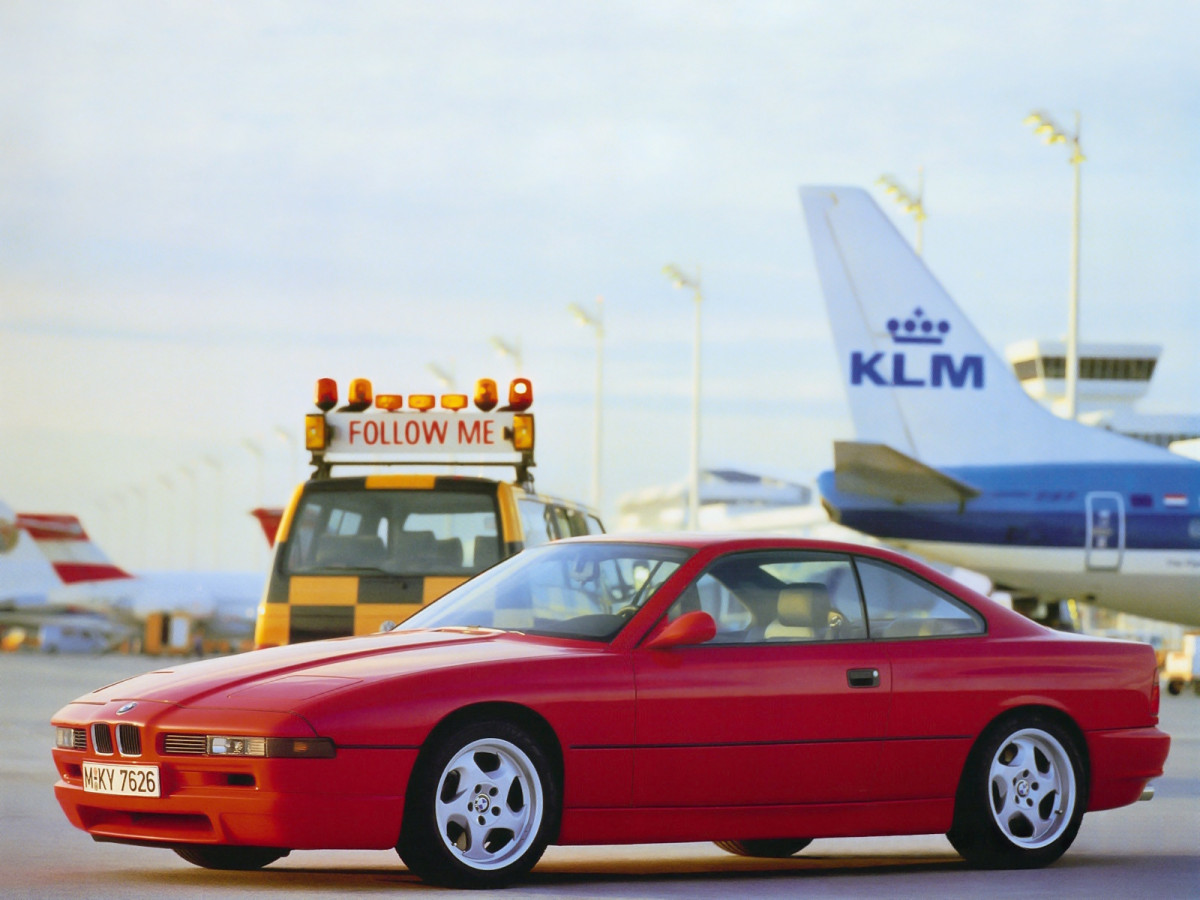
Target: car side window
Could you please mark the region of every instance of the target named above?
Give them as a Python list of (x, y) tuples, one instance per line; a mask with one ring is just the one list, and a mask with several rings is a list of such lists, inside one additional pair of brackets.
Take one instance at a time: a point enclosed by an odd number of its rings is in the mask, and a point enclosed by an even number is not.
[(866, 625), (854, 572), (848, 557), (793, 551), (739, 553), (712, 566), (679, 596), (668, 611), (668, 620), (697, 609), (710, 613), (717, 624), (717, 636), (709, 643), (760, 643), (859, 640), (866, 638)]
[(672, 605), (668, 613), (668, 619), (672, 620), (685, 613), (699, 610), (709, 613), (716, 623), (717, 633), (710, 643), (745, 643), (749, 630), (753, 624), (753, 615), (736, 595), (710, 573), (705, 573), (685, 589)]
[(856, 562), (866, 604), (870, 638), (903, 638), (982, 634), (985, 630), (985, 623), (981, 615), (945, 592), (915, 575), (881, 561), (859, 558)]

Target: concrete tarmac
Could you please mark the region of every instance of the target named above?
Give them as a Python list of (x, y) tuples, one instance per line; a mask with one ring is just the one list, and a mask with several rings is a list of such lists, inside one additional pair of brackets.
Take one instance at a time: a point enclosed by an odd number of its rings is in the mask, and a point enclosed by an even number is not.
[[(1087, 815), (1072, 849), (1055, 865), (1035, 871), (978, 872), (967, 869), (943, 836), (818, 840), (790, 860), (758, 860), (732, 856), (708, 843), (551, 848), (526, 882), (504, 891), (505, 897), (768, 898), (772, 897), (985, 898), (1200, 898), (1200, 698), (1189, 692), (1176, 698), (1163, 692), (1161, 724), (1174, 740), (1164, 776), (1156, 782), (1156, 799), (1126, 808)], [(433, 896), (456, 893), (427, 887), (410, 875), (392, 851), (299, 851), (261, 871), (245, 873), (207, 871), (193, 866), (166, 850), (96, 843), (68, 823), (52, 795), (56, 775), (50, 753), (54, 736), (48, 720), (58, 708), (88, 690), (158, 666), (146, 657), (59, 657), (20, 653), (0, 655), (0, 898), (168, 898), (172, 900), (258, 897)]]

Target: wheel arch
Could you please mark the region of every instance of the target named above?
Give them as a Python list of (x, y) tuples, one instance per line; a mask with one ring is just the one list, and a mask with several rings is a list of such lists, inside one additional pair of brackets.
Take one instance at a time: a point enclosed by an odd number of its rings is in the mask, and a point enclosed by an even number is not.
[[(424, 758), (452, 733), (470, 723), (485, 721), (504, 721), (521, 728), (544, 750), (561, 793), (565, 783), (564, 753), (556, 732), (545, 717), (529, 707), (514, 702), (494, 701), (477, 703), (458, 709), (447, 715), (434, 726), (423, 742), (413, 771), (416, 772)], [(554, 822), (552, 841), (557, 838), (560, 822)]]
[(1062, 728), (1070, 737), (1079, 756), (1083, 770), (1081, 779), (1086, 791), (1090, 794), (1091, 780), (1091, 766), (1089, 750), (1085, 734), (1078, 724), (1066, 711), (1051, 705), (1036, 703), (1029, 703), (1008, 708), (998, 714), (976, 735), (960, 776), (956, 794), (956, 808), (961, 801), (969, 773), (977, 762), (986, 738), (996, 732), (1013, 726), (1017, 723), (1032, 716), (1039, 716), (1052, 722)]

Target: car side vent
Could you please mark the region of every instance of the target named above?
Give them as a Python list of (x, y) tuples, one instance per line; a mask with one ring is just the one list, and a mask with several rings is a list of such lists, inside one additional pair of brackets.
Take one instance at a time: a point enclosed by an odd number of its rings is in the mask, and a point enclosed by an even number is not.
[(92, 741), (96, 753), (103, 755), (113, 755), (113, 749), (112, 735), (109, 725), (104, 723), (96, 723), (91, 726), (92, 732)]
[(86, 729), (80, 728), (72, 728), (72, 749), (79, 751), (85, 751), (87, 747)]
[(132, 757), (141, 756), (141, 741), (138, 726), (130, 724), (122, 723), (117, 726), (117, 738), (118, 748), (122, 756)]
[(202, 734), (189, 734), (169, 733), (164, 735), (163, 742), (163, 750), (164, 754), (185, 755), (205, 755), (207, 748), (207, 737)]

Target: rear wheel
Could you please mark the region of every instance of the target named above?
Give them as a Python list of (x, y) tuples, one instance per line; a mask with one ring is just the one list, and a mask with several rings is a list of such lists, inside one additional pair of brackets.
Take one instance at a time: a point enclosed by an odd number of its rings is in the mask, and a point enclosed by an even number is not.
[(425, 881), (448, 886), (483, 888), (502, 886), (531, 870), (543, 853), (559, 817), (560, 791), (545, 753), (523, 730), (505, 721), (470, 724), (443, 740), (418, 762), (409, 786), (400, 842), (396, 849), (407, 866)]
[(738, 841), (718, 841), (714, 842), (718, 847), (730, 853), (742, 856), (764, 858), (788, 858), (806, 847), (811, 843), (811, 839), (753, 839)]
[(1029, 714), (989, 729), (976, 745), (965, 768), (958, 793), (953, 827), (946, 837), (970, 865), (983, 868), (1031, 868), (1047, 865), (1060, 857), (1075, 839), (1087, 802), (1087, 782), (1085, 768), (1074, 738), (1059, 724), (1042, 715)]
[(287, 855), (289, 851), (284, 849), (246, 846), (212, 845), (193, 845), (174, 848), (176, 853), (182, 858), (192, 864), (206, 868), (222, 870), (253, 870), (262, 868)]

